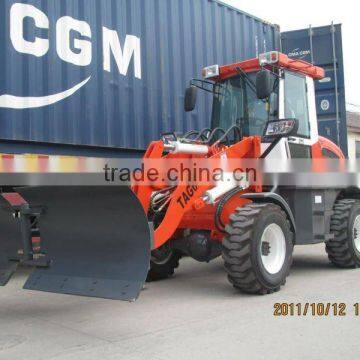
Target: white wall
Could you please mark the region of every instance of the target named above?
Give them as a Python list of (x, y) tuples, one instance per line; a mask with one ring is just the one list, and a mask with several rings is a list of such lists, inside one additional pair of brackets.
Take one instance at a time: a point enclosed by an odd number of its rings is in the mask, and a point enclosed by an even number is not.
[(356, 159), (356, 147), (355, 142), (358, 141), (360, 142), (360, 133), (356, 133), (348, 131), (348, 146), (349, 158), (352, 159)]

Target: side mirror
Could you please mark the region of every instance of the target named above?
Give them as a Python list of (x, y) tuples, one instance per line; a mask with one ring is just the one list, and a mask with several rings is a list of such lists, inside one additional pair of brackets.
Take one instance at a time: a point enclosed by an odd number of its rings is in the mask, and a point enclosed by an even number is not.
[(274, 75), (268, 70), (262, 70), (257, 73), (256, 82), (256, 87), (257, 95), (258, 99), (262, 99), (261, 100), (269, 98), (269, 97), (273, 91), (274, 83)]
[(280, 138), (284, 137), (295, 136), (296, 135), (298, 131), (299, 123), (297, 119), (281, 119), (283, 120), (272, 121), (268, 122), (266, 128), (265, 133), (265, 137), (270, 138)]
[(185, 102), (184, 107), (186, 112), (190, 112), (194, 110), (196, 106), (197, 96), (197, 87), (196, 87), (192, 85), (186, 89), (185, 96)]

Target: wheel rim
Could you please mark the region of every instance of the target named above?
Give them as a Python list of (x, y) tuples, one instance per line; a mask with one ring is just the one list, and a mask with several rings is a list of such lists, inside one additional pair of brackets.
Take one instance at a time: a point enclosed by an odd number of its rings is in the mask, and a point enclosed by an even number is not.
[(360, 252), (360, 215), (358, 215), (355, 219), (354, 223), (353, 232), (354, 244), (357, 251)]
[(173, 254), (173, 252), (170, 247), (165, 245), (165, 246), (159, 249), (153, 251), (151, 257), (151, 261), (157, 265), (165, 265), (171, 258)]
[[(277, 274), (282, 268), (284, 264), (286, 256), (286, 243), (285, 236), (280, 226), (274, 223), (266, 227), (263, 233), (261, 240), (261, 259), (264, 267), (267, 272), (271, 274)], [(360, 222), (360, 216), (359, 219)]]

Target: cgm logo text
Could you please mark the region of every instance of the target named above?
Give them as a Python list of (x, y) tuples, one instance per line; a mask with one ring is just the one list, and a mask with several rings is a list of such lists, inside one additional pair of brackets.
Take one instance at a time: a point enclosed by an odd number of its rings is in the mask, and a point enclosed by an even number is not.
[[(36, 36), (30, 40), (26, 38), (24, 29), (26, 21), (31, 20), (31, 24), (37, 29), (49, 30), (50, 26), (49, 18), (44, 12), (32, 5), (20, 3), (14, 3), (10, 10), (10, 38), (12, 46), (18, 53), (25, 54), (40, 58), (46, 55), (53, 43), (59, 58), (63, 61), (79, 67), (89, 66), (92, 62), (93, 51), (92, 46), (92, 31), (90, 25), (86, 22), (67, 16), (59, 18), (55, 25), (56, 32), (55, 39)], [(121, 44), (117, 31), (102, 26), (103, 68), (106, 72), (117, 71), (123, 76), (127, 76), (131, 61), (134, 65), (134, 76), (140, 80), (142, 76), (141, 59), (141, 39), (133, 35), (126, 35), (124, 43)], [(91, 76), (71, 88), (56, 94), (49, 94), (39, 97), (21, 97), (9, 94), (0, 95), (0, 107), (16, 109), (36, 108), (50, 105), (65, 99), (72, 95), (89, 82)], [(112, 69), (112, 58), (118, 69)]]

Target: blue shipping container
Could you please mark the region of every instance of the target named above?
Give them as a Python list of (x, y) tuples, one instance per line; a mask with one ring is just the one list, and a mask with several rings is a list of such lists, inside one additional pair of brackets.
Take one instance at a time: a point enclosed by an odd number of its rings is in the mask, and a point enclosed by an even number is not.
[(1, 20), (0, 34), (0, 152), (75, 153), (75, 149), (82, 149), (82, 155), (108, 154), (117, 149), (145, 149), (150, 141), (159, 138), (160, 133), (170, 131), (183, 131), (208, 127), (211, 115), (211, 98), (200, 97), (196, 111), (186, 115), (183, 110), (184, 92), (189, 80), (200, 76), (202, 67), (216, 63), (225, 64), (257, 56), (261, 52), (280, 48), (279, 28), (215, 0), (21, 0), (1, 0), (0, 5)]
[(285, 32), (281, 34), (282, 51), (291, 57), (303, 59), (324, 68), (326, 72), (326, 77), (322, 80), (316, 82), (316, 101), (320, 135), (328, 138), (340, 146), (346, 156), (348, 152), (346, 113), (345, 87), (341, 24), (321, 27), (304, 29), (295, 31)]

